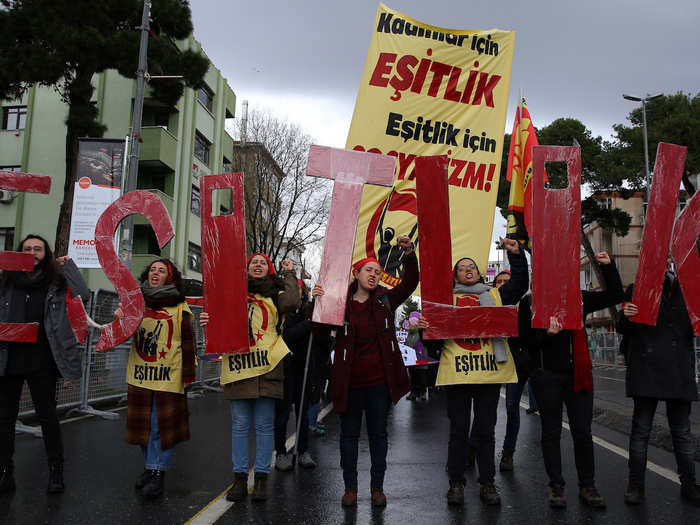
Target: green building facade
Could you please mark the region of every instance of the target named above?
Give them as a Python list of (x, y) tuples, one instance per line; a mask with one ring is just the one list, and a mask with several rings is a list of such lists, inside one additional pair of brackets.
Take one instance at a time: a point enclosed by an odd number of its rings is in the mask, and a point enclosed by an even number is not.
[[(204, 80), (206, 87), (197, 91), (187, 88), (175, 108), (165, 106), (149, 96), (148, 90), (144, 101), (142, 139), (139, 152), (138, 188), (155, 192), (166, 205), (175, 229), (175, 237), (163, 248), (162, 255), (171, 258), (183, 272), (185, 278), (201, 282), (201, 236), (199, 178), (204, 175), (231, 171), (234, 142), (225, 130), (225, 120), (234, 117), (236, 98), (232, 89), (216, 67), (211, 63)], [(53, 246), (65, 179), (65, 146), (67, 107), (52, 88), (34, 86), (20, 100), (2, 101), (3, 120), (0, 132), (0, 169), (52, 176), (50, 195), (8, 192), (0, 192), (0, 250), (15, 250), (17, 242), (27, 234), (36, 233), (45, 237)], [(104, 138), (123, 138), (129, 136), (136, 82), (110, 70), (95, 76), (93, 82), (100, 123), (106, 126)], [(151, 229), (144, 217), (137, 216), (135, 222), (132, 270), (136, 275), (160, 252)], [(90, 289), (114, 289), (101, 270), (84, 270)], [(200, 44), (191, 37), (178, 43), (179, 48), (202, 52)]]

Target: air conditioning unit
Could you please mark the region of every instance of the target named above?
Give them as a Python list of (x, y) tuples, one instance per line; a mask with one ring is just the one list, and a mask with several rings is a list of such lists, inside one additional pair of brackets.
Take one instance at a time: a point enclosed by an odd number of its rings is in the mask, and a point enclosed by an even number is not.
[(7, 203), (11, 202), (14, 198), (15, 196), (13, 192), (6, 190), (0, 190), (0, 202)]

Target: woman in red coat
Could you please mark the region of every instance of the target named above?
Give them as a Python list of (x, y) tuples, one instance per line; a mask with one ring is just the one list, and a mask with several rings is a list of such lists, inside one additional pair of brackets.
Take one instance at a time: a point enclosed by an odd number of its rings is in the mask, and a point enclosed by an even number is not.
[[(410, 383), (396, 338), (393, 313), (414, 291), (418, 283), (418, 265), (411, 241), (407, 236), (401, 236), (396, 240), (403, 251), (404, 274), (400, 284), (391, 290), (379, 285), (382, 269), (375, 258), (362, 259), (353, 265), (354, 281), (350, 284), (347, 298), (344, 327), (338, 327), (331, 381), (331, 394), (334, 410), (340, 414), (341, 422), (340, 448), (345, 490), (342, 500), (343, 506), (355, 506), (357, 502), (357, 472), (358, 444), (363, 412), (365, 413), (371, 458), (371, 497), (373, 506), (386, 506), (386, 498), (383, 492), (383, 484), (388, 446), (386, 427), (390, 402), (397, 403), (410, 389)], [(317, 284), (312, 291), (313, 296), (323, 295), (324, 291), (322, 284)]]

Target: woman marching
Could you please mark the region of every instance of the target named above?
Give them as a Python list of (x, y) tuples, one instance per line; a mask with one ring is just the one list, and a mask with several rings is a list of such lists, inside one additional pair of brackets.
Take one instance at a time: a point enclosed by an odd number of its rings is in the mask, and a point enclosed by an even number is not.
[(60, 426), (56, 411), (56, 379), (74, 380), (81, 378), (81, 360), (80, 345), (73, 334), (65, 308), (71, 297), (80, 296), (86, 303), (90, 292), (74, 262), (66, 256), (55, 259), (47, 241), (37, 235), (29, 235), (19, 243), (18, 251), (34, 256), (34, 269), (28, 272), (4, 271), (0, 282), (0, 322), (21, 323), (39, 323), (36, 342), (16, 342), (0, 341), (0, 493), (15, 489), (13, 460), (15, 429), (23, 383), (27, 382), (40, 424), (49, 465), (48, 493), (63, 493), (63, 447)]
[[(283, 276), (278, 276), (269, 257), (261, 252), (250, 256), (247, 262), (248, 284), (248, 326), (251, 351), (247, 354), (222, 354), (221, 382), (225, 398), (230, 400), (232, 424), (232, 454), (234, 482), (226, 497), (227, 501), (242, 501), (247, 494), (247, 482), (249, 466), (249, 432), (252, 423), (256, 432), (255, 483), (252, 499), (259, 501), (267, 498), (267, 477), (271, 470), (271, 463), (274, 441), (275, 402), (284, 396), (284, 370), (280, 362), (289, 351), (281, 335), (285, 314), (292, 312), (299, 306), (300, 294), (292, 262), (288, 260), (282, 260)], [(206, 327), (210, 318), (207, 312), (200, 315), (200, 324)]]
[[(371, 459), (370, 482), (372, 506), (382, 507), (387, 504), (383, 489), (388, 444), (386, 427), (390, 402), (397, 403), (410, 389), (410, 382), (396, 338), (393, 313), (414, 291), (418, 283), (418, 264), (410, 238), (402, 235), (396, 241), (403, 252), (404, 273), (400, 284), (391, 290), (378, 285), (383, 270), (375, 258), (367, 258), (353, 264), (354, 280), (349, 287), (346, 305), (344, 327), (338, 329), (331, 381), (331, 396), (334, 410), (340, 414), (341, 424), (340, 451), (345, 489), (341, 504), (348, 507), (357, 505), (358, 476), (357, 471), (358, 445), (363, 413), (365, 413)], [(312, 292), (313, 297), (325, 294), (323, 286), (317, 283)], [(318, 332), (325, 332), (325, 327)]]
[[(146, 268), (140, 277), (141, 287), (146, 307), (142, 321), (133, 338), (127, 366), (128, 399), (127, 406), (126, 443), (140, 445), (145, 459), (145, 469), (135, 483), (135, 487), (144, 498), (153, 499), (163, 495), (165, 473), (172, 465), (175, 445), (189, 439), (189, 415), (184, 387), (195, 380), (195, 344), (192, 324), (193, 316), (185, 300), (181, 274), (169, 259), (158, 259)], [(115, 313), (115, 317), (122, 317), (121, 304)]]
[[(450, 431), (447, 466), (450, 487), (446, 495), (449, 504), (460, 505), (464, 503), (465, 468), (467, 463), (467, 440), (470, 422), (470, 406), (474, 407), (474, 430), (478, 443), (476, 457), (479, 470), (480, 497), (487, 505), (500, 505), (500, 496), (494, 483), (495, 469), (495, 428), (501, 383), (517, 383), (517, 376), (512, 356), (505, 338), (448, 340), (434, 343), (427, 342), (430, 348), (440, 347), (440, 361), (436, 386), (446, 385), (448, 417), (450, 421)], [(469, 258), (460, 259), (455, 266), (453, 275), (455, 303), (460, 306), (496, 306), (516, 304), (528, 288), (527, 262), (516, 240), (504, 239), (504, 245), (507, 251), (511, 270), (511, 278), (499, 288), (491, 287), (483, 282), (483, 278), (475, 262)], [(428, 322), (422, 317), (418, 327), (427, 328)]]

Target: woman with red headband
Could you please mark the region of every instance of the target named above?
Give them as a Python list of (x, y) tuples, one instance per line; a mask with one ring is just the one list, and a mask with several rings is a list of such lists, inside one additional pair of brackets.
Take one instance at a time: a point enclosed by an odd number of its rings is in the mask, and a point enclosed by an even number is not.
[[(282, 328), (285, 314), (295, 311), (299, 305), (300, 293), (292, 261), (286, 259), (281, 262), (282, 276), (277, 275), (271, 260), (265, 254), (257, 253), (250, 256), (247, 262), (248, 284), (248, 324), (250, 343), (249, 354), (222, 354), (221, 382), (225, 398), (229, 400), (232, 420), (232, 456), (234, 481), (226, 497), (227, 501), (241, 501), (246, 497), (249, 466), (249, 434), (251, 426), (255, 428), (256, 440), (255, 444), (254, 485), (253, 500), (261, 501), (267, 498), (267, 477), (271, 470), (271, 461), (274, 448), (274, 421), (276, 400), (284, 398), (284, 365), (280, 364), (289, 351), (282, 337)], [(209, 321), (209, 314), (201, 313), (200, 324), (206, 326)]]
[[(141, 287), (146, 307), (142, 321), (133, 338), (127, 366), (128, 395), (126, 441), (132, 444), (140, 445), (145, 459), (145, 470), (135, 483), (135, 487), (143, 497), (150, 499), (163, 495), (165, 472), (171, 467), (175, 444), (189, 439), (189, 415), (184, 387), (195, 379), (195, 346), (192, 323), (193, 317), (183, 294), (183, 284), (180, 272), (169, 259), (158, 259), (146, 268), (140, 277)], [(116, 318), (124, 315), (120, 306), (115, 313)]]
[[(363, 413), (365, 413), (371, 459), (370, 482), (372, 506), (382, 507), (387, 504), (383, 489), (388, 444), (386, 427), (390, 402), (397, 403), (410, 389), (410, 382), (396, 338), (394, 312), (415, 290), (419, 277), (417, 260), (410, 237), (400, 236), (397, 240), (398, 245), (404, 252), (403, 259), (404, 271), (401, 283), (391, 290), (379, 285), (382, 269), (375, 258), (366, 258), (352, 265), (354, 279), (349, 288), (346, 305), (344, 326), (338, 329), (331, 381), (331, 395), (334, 410), (340, 414), (341, 422), (340, 446), (345, 492), (341, 502), (343, 506), (351, 507), (357, 504), (358, 475), (357, 471), (358, 445)], [(313, 296), (323, 295), (324, 291), (322, 284), (317, 284), (312, 291)]]

